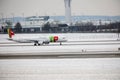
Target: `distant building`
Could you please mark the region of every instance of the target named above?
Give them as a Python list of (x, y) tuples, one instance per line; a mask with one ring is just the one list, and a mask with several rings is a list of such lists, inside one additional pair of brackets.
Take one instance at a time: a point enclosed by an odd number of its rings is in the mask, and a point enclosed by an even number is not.
[(23, 32), (41, 32), (42, 30), (43, 25), (47, 22), (48, 22), (49, 16), (29, 16), (31, 17), (27, 17), (21, 22), (20, 22), (22, 26), (23, 30)]

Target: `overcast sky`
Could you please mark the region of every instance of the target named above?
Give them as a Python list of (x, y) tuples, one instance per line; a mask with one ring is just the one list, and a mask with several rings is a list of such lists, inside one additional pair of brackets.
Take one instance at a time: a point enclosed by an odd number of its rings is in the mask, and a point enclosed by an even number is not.
[[(13, 15), (14, 14), (16, 16), (22, 16), (22, 15), (24, 12), (24, 16), (39, 15), (64, 15), (65, 11), (64, 6), (64, 0), (0, 0), (0, 14), (3, 14), (3, 16), (7, 16), (9, 17)], [(71, 5), (72, 15), (102, 15), (115, 16), (119, 15), (120, 17), (120, 0), (72, 0)]]

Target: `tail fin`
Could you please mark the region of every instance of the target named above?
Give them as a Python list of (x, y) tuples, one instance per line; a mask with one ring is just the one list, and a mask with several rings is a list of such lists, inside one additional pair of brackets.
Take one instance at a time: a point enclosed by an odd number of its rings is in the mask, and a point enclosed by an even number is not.
[(11, 37), (15, 34), (14, 33), (9, 27), (7, 31), (8, 31), (9, 38), (13, 38)]

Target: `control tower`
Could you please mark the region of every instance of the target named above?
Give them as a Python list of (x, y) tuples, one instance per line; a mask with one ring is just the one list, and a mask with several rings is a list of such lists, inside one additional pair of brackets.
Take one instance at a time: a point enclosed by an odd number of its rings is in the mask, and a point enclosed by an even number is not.
[(71, 25), (71, 0), (64, 0), (65, 6), (65, 11), (66, 23), (69, 25)]

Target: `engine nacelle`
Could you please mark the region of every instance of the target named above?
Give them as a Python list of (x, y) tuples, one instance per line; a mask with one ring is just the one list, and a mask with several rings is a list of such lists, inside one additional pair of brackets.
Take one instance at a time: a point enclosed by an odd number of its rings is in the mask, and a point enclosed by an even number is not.
[(45, 42), (42, 43), (44, 44), (49, 44), (49, 41), (45, 41)]

